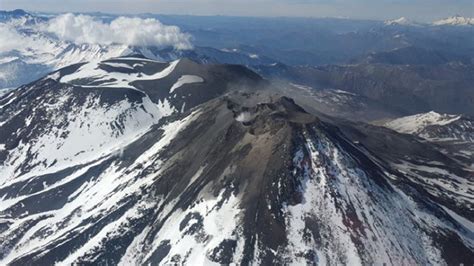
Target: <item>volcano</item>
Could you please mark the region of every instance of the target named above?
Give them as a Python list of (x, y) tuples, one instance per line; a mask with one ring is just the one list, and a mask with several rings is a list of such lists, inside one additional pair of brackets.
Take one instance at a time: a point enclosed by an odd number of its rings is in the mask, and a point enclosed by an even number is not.
[(231, 65), (202, 65), (189, 60), (161, 63), (144, 58), (122, 57), (96, 63), (76, 64), (62, 69), (0, 97), (0, 128), (0, 177), (0, 262), (11, 265), (76, 264), (126, 265), (137, 264), (324, 264), (472, 264), (474, 260), (474, 211), (473, 202), (474, 172), (470, 166), (443, 153), (430, 143), (386, 128), (341, 120), (308, 112), (290, 97), (273, 92), (271, 85), (247, 68)]

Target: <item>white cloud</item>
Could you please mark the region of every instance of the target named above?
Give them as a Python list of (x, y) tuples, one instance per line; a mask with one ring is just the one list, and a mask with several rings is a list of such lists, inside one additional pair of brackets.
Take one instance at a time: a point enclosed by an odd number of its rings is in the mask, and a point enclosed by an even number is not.
[(19, 48), (19, 46), (23, 46), (27, 41), (27, 39), (23, 36), (18, 33), (14, 28), (7, 24), (1, 23), (0, 24), (0, 52), (4, 52)]
[(105, 23), (94, 19), (93, 17), (85, 15), (76, 15), (68, 13), (58, 16), (39, 26), (40, 30), (51, 33), (63, 40), (71, 41), (75, 43), (85, 43), (109, 45), (110, 44), (121, 44), (137, 46), (146, 46), (167, 47), (172, 46), (177, 49), (191, 49), (190, 35), (182, 32), (178, 27), (165, 25), (155, 19), (147, 19), (124, 17), (120, 17), (115, 19), (109, 23)]

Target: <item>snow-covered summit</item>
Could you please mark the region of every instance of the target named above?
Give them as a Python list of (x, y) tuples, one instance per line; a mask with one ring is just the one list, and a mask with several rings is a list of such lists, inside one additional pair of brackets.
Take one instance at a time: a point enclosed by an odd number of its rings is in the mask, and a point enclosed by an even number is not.
[(384, 21), (384, 24), (388, 26), (402, 25), (403, 26), (411, 26), (418, 25), (417, 23), (405, 17), (401, 17), (397, 19), (388, 20)]
[(433, 22), (433, 25), (438, 26), (450, 25), (451, 26), (470, 26), (474, 25), (474, 18), (470, 18), (461, 16), (460, 15), (456, 15), (451, 17), (443, 19)]
[(427, 113), (420, 114), (399, 118), (386, 123), (385, 126), (401, 133), (411, 134), (432, 143), (442, 146), (441, 152), (465, 161), (470, 166), (474, 161), (474, 121), (471, 117), (462, 115), (456, 115), (440, 114), (432, 111)]
[(460, 114), (458, 115), (440, 114), (436, 112), (432, 111), (431, 112), (413, 115), (399, 118), (388, 122), (385, 126), (401, 133), (413, 134), (417, 134), (424, 130), (427, 126), (437, 125), (441, 126), (449, 124), (461, 118)]

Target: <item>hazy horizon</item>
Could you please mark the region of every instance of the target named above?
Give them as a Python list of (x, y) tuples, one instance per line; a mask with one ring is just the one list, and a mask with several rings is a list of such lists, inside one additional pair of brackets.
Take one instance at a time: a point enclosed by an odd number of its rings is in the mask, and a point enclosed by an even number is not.
[(257, 17), (295, 17), (318, 18), (337, 18), (379, 20), (395, 19), (403, 16), (416, 21), (426, 22), (452, 16), (456, 14), (468, 17), (474, 17), (474, 4), (470, 1), (460, 0), (447, 3), (440, 0), (435, 1), (419, 0), (414, 1), (398, 0), (386, 0), (382, 1), (368, 0), (323, 0), (319, 1), (307, 0), (301, 0), (290, 2), (285, 0), (227, 1), (223, 4), (215, 0), (196, 0), (164, 1), (152, 2), (148, 0), (135, 1), (131, 7), (129, 1), (120, 0), (82, 1), (78, 3), (71, 1), (45, 0), (41, 2), (30, 0), (0, 0), (0, 9), (6, 10), (23, 9), (32, 12), (58, 13), (67, 12), (98, 12), (112, 14), (136, 14), (149, 13), (167, 15), (177, 15)]

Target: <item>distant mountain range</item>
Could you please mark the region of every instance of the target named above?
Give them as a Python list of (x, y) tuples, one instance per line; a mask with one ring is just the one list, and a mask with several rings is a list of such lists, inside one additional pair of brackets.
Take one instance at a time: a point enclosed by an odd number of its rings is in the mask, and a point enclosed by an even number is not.
[[(392, 64), (383, 61), (368, 63), (362, 63), (347, 65), (332, 65), (315, 67), (297, 66), (289, 66), (280, 64), (255, 67), (256, 71), (269, 79), (288, 80), (296, 84), (303, 85), (320, 93), (337, 90), (351, 93), (343, 98), (354, 97), (355, 104), (347, 105), (346, 108), (360, 102), (362, 97), (372, 102), (371, 106), (376, 107), (377, 111), (371, 112), (359, 108), (360, 112), (345, 112), (352, 119), (368, 121), (391, 117), (402, 114), (407, 115), (428, 112), (432, 110), (443, 113), (474, 115), (474, 68), (472, 64), (464, 64), (457, 62), (441, 64), (431, 64), (433, 60), (428, 60), (430, 64), (418, 64), (414, 65), (404, 64)], [(395, 59), (400, 60), (405, 57), (371, 56), (377, 58), (385, 60), (389, 58), (392, 63)], [(333, 110), (329, 112), (334, 116), (342, 115), (335, 106), (326, 111)], [(407, 60), (412, 60), (416, 57), (406, 57)]]
[[(434, 51), (449, 59), (462, 57), (464, 63), (474, 57), (474, 27), (442, 27), (438, 29), (415, 23), (417, 27), (397, 27), (401, 25), (414, 24), (406, 18), (383, 22), (371, 21), (357, 21), (337, 19), (271, 19), (267, 20), (254, 18), (197, 17), (138, 15), (142, 18), (158, 18), (164, 23), (179, 26), (182, 31), (192, 34), (195, 48), (191, 50), (146, 46), (127, 45), (116, 43), (111, 44), (79, 43), (70, 40), (60, 39), (46, 32), (39, 30), (38, 26), (52, 19), (57, 15), (46, 15), (31, 14), (22, 10), (0, 12), (0, 29), (5, 39), (2, 48), (8, 44), (8, 49), (4, 48), (0, 49), (0, 88), (12, 88), (32, 81), (55, 69), (75, 63), (134, 54), (140, 54), (149, 58), (165, 61), (186, 57), (201, 62), (241, 64), (249, 66), (266, 65), (281, 63), (292, 66), (334, 64), (346, 64), (370, 54), (383, 54), (409, 47), (417, 47), (421, 49), (404, 60), (410, 63), (420, 58), (426, 62), (432, 61), (436, 63), (446, 59), (436, 55), (428, 55), (423, 51)], [(118, 16), (91, 14), (96, 19), (107, 24)], [(23, 41), (9, 42), (14, 37)], [(459, 16), (452, 21), (463, 21)], [(23, 44), (15, 47), (14, 42)], [(396, 58), (390, 61), (396, 62)], [(289, 40), (284, 42), (278, 40)], [(253, 38), (258, 35), (258, 39)]]
[(459, 15), (455, 15), (455, 16), (450, 17), (431, 22), (432, 23), (421, 23), (408, 19), (405, 17), (401, 17), (397, 19), (387, 20), (383, 23), (386, 25), (391, 26), (397, 25), (406, 26), (430, 26), (428, 25), (435, 26), (474, 26), (474, 18), (464, 17)]

